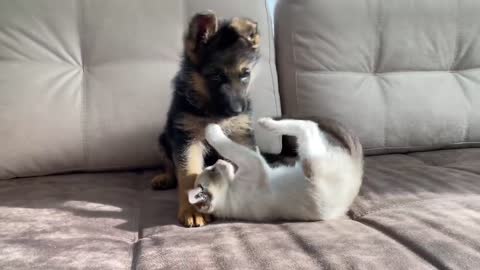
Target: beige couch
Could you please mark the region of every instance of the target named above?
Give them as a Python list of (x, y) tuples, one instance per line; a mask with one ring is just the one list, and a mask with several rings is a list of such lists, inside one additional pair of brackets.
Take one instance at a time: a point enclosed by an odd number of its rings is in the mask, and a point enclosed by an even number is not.
[[(273, 19), (268, 1), (170, 0), (162, 1), (14, 0), (0, 3), (0, 269), (436, 269), (478, 269), (480, 261), (480, 147), (480, 111), (480, 2), (473, 0), (390, 0), (386, 1), (308, 0), (280, 0)], [(364, 185), (348, 216), (344, 219), (327, 222), (291, 222), (266, 224), (218, 221), (203, 228), (187, 229), (176, 223), (176, 191), (151, 191), (149, 181), (159, 166), (156, 138), (164, 123), (171, 92), (170, 81), (177, 69), (181, 50), (182, 32), (189, 17), (196, 12), (212, 8), (222, 17), (246, 16), (257, 20), (262, 34), (261, 60), (255, 70), (252, 88), (255, 116), (286, 114), (328, 116), (342, 121), (360, 136), (367, 153)], [(281, 147), (279, 138), (257, 133), (258, 143), (264, 152), (278, 153)]]

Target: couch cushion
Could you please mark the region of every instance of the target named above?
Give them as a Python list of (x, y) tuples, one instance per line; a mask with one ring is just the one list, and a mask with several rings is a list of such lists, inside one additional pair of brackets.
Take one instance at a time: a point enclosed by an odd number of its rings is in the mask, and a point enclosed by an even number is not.
[(465, 146), (480, 145), (480, 81), (480, 22), (478, 18), (480, 2), (473, 0), (450, 1), (446, 0), (433, 1), (429, 0), (356, 1), (340, 0), (280, 0), (277, 6), (275, 29), (281, 98), (284, 112), (288, 114), (326, 116), (342, 121), (359, 135), (368, 154), (432, 149), (448, 146)]
[(480, 243), (479, 239), (480, 231), (480, 193), (473, 195), (444, 196), (440, 198), (414, 202), (397, 207), (374, 212), (360, 217), (357, 221), (383, 233), (414, 252), (425, 261), (432, 265), (437, 269), (476, 269), (480, 263)]
[(479, 239), (480, 231), (478, 224), (480, 224), (480, 148), (411, 153), (407, 155), (389, 155), (370, 157), (366, 160), (365, 180), (359, 196), (352, 207), (351, 214), (354, 220), (382, 232), (414, 252), (427, 262), (439, 269), (473, 269), (480, 264), (480, 243)]
[(147, 182), (155, 172), (78, 174), (0, 181), (0, 269), (83, 269), (88, 268), (109, 269), (361, 269), (474, 269), (480, 262), (479, 248), (480, 198), (480, 149), (461, 149), (400, 155), (386, 155), (367, 158), (365, 182), (348, 218), (325, 222), (254, 223), (231, 221), (219, 221), (202, 228), (183, 228), (176, 221), (177, 191), (151, 191)]
[(141, 196), (144, 189), (148, 187), (148, 181), (152, 174), (120, 173), (105, 173), (103, 174), (79, 174), (0, 181), (0, 269), (130, 269), (132, 249), (132, 244), (137, 240), (138, 232)]
[(364, 185), (352, 208), (349, 219), (324, 222), (264, 224), (218, 221), (207, 227), (195, 229), (186, 229), (176, 225), (175, 214), (176, 193), (169, 192), (146, 192), (143, 205), (141, 239), (136, 243), (134, 263), (138, 269), (169, 269), (173, 268), (192, 269), (198, 268), (215, 269), (311, 269), (315, 268), (336, 269), (445, 269), (470, 269), (480, 263), (480, 256), (477, 251), (480, 246), (477, 224), (480, 220), (480, 149), (458, 149), (400, 155), (385, 155), (366, 158), (366, 169)]
[(176, 202), (176, 193), (169, 191), (164, 192), (147, 192), (141, 221), (142, 237), (136, 244), (134, 251), (134, 269), (331, 269), (417, 269), (433, 269), (429, 264), (419, 259), (415, 253), (374, 228), (349, 219), (345, 219), (328, 222), (296, 222), (270, 224), (226, 221), (218, 221), (205, 227), (195, 228), (184, 228), (178, 225), (175, 219), (176, 208), (171, 206)]
[(472, 148), (470, 149), (457, 149), (414, 153), (406, 155), (384, 155), (370, 157), (366, 159), (365, 179), (360, 194), (352, 208), (352, 215), (357, 218), (373, 212), (387, 210), (393, 208), (402, 207), (411, 203), (434, 200), (466, 199), (480, 195), (480, 148)]
[[(197, 11), (214, 9), (220, 17), (247, 16), (258, 21), (262, 37), (261, 50), (262, 58), (255, 71), (252, 86), (253, 105), (256, 116), (280, 114), (277, 90), (277, 83), (271, 26), (265, 1), (250, 0), (248, 4), (237, 2), (177, 0), (161, 1), (144, 0), (138, 1), (120, 1), (48, 0), (39, 2), (19, 1), (0, 1), (0, 106), (0, 140), (2, 144), (2, 153), (0, 157), (0, 179), (22, 176), (40, 175), (69, 171), (131, 168), (158, 165), (157, 138), (164, 124), (171, 93), (171, 80), (178, 68), (182, 47), (182, 36), (187, 20)], [(279, 151), (280, 141), (257, 134), (260, 146), (266, 151)]]

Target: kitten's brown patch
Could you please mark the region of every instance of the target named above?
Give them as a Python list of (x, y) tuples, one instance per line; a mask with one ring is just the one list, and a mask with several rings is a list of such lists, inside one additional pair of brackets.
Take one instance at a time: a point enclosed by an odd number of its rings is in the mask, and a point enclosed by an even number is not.
[(304, 159), (303, 161), (302, 159), (302, 169), (304, 174), (307, 179), (311, 179), (313, 178), (313, 174), (312, 161), (308, 159)]

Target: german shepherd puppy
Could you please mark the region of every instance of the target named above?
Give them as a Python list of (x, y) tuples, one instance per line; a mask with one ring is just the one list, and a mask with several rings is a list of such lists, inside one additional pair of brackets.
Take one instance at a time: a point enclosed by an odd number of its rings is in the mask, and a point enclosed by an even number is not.
[(209, 216), (198, 212), (189, 204), (187, 193), (192, 188), (197, 177), (203, 170), (204, 166), (213, 164), (218, 158), (217, 154), (206, 142), (204, 136), (204, 128), (211, 123), (218, 123), (224, 131), (233, 141), (254, 148), (255, 144), (251, 122), (251, 103), (248, 91), (251, 71), (259, 58), (259, 46), (260, 38), (257, 28), (257, 23), (249, 19), (237, 18), (219, 21), (214, 13), (210, 11), (194, 15), (190, 22), (184, 38), (184, 54), (179, 71), (174, 79), (174, 92), (165, 129), (160, 138), (160, 145), (163, 150), (164, 173), (157, 175), (152, 181), (152, 188), (157, 189), (173, 188), (178, 181), (179, 210), (177, 215), (179, 222), (189, 227), (202, 226), (211, 221)]

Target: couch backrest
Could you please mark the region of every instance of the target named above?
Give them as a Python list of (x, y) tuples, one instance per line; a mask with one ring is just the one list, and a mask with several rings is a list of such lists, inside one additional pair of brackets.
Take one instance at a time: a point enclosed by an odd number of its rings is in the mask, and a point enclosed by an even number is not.
[(368, 153), (404, 152), (445, 147), (480, 146), (480, 1), (474, 0), (368, 0), (279, 0), (276, 11), (275, 27), (280, 88), (283, 112), (289, 114), (324, 116), (339, 119), (359, 135)]
[[(98, 1), (76, 0), (48, 0), (42, 1), (16, 0), (0, 1), (0, 179), (72, 171), (134, 168), (158, 165), (157, 137), (164, 124), (171, 94), (171, 80), (178, 68), (182, 47), (182, 36), (186, 23), (195, 12), (212, 9), (221, 17), (246, 16), (258, 21), (262, 37), (261, 49), (262, 59), (255, 70), (252, 85), (255, 115), (280, 115), (271, 23), (268, 14), (266, 1), (250, 0), (246, 1), (148, 0), (106, 0)], [(276, 151), (280, 146), (278, 140), (259, 135), (259, 144), (265, 151)]]

